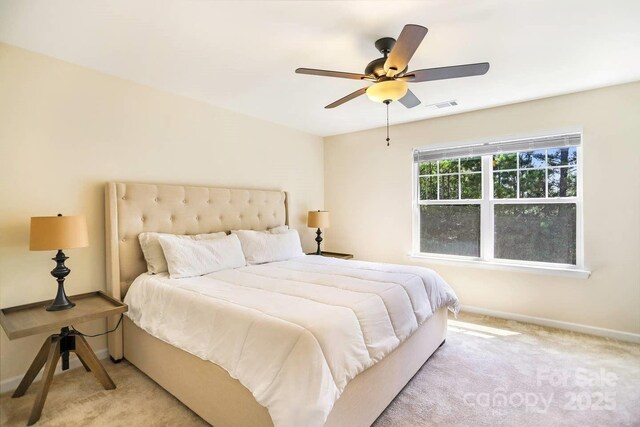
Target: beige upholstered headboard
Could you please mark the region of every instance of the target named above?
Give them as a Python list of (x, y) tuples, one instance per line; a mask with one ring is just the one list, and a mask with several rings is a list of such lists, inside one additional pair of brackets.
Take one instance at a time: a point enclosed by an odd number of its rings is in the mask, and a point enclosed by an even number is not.
[[(232, 189), (190, 186), (123, 183), (107, 183), (105, 195), (105, 208), (107, 287), (108, 293), (118, 299), (124, 298), (129, 287), (134, 279), (146, 270), (146, 265), (137, 236), (143, 231), (153, 231), (176, 234), (194, 234), (244, 229), (262, 230), (288, 224), (288, 207), (287, 193), (283, 191), (244, 189)], [(110, 339), (110, 354), (117, 359), (122, 357), (121, 350), (114, 355)]]
[(119, 299), (124, 297), (132, 281), (146, 270), (146, 265), (137, 236), (143, 231), (154, 231), (175, 234), (194, 234), (244, 229), (261, 230), (287, 224), (287, 194), (282, 191), (274, 191), (186, 186), (121, 183), (108, 183), (106, 190), (106, 220), (108, 272), (112, 295)]

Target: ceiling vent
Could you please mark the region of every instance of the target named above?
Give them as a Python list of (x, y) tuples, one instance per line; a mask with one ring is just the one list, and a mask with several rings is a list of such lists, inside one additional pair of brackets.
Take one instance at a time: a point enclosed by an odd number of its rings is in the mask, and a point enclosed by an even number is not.
[(426, 106), (427, 108), (438, 109), (453, 107), (458, 105), (458, 103), (455, 99), (450, 101), (446, 101), (428, 105)]

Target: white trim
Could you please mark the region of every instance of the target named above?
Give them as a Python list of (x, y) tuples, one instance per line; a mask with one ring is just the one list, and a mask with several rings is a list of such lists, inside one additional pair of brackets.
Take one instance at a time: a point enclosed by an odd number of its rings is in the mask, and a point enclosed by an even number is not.
[(564, 277), (569, 277), (583, 279), (587, 279), (592, 275), (590, 271), (570, 266), (559, 266), (552, 264), (530, 263), (520, 262), (518, 263), (498, 261), (489, 261), (471, 257), (453, 256), (442, 256), (420, 253), (415, 253), (407, 255), (412, 258), (426, 261), (436, 264), (452, 265), (464, 267), (471, 267), (484, 269), (521, 272)]
[(635, 343), (640, 343), (640, 334), (621, 331), (574, 323), (544, 318), (530, 316), (507, 312), (493, 310), (470, 306), (462, 305), (461, 311), (466, 312), (522, 322), (544, 326), (604, 337)]
[[(0, 393), (4, 393), (6, 392), (15, 390), (18, 386), (24, 375), (20, 375), (3, 380), (0, 383)], [(79, 360), (75, 354), (71, 354), (69, 360), (69, 369), (73, 369), (82, 366)], [(109, 354), (107, 348), (105, 348), (94, 352), (99, 360), (103, 360), (108, 358)], [(54, 374), (55, 375), (62, 374), (61, 363), (60, 361)], [(42, 376), (42, 369), (34, 380), (34, 382), (40, 380)]]
[(576, 148), (576, 154), (577, 178), (576, 182), (577, 188), (576, 199), (577, 197), (576, 206), (576, 258), (577, 266), (584, 269), (585, 263), (584, 240), (584, 207), (583, 184), (584, 162), (583, 155), (584, 139), (584, 135), (581, 133), (581, 146)]
[(420, 252), (420, 216), (419, 195), (419, 180), (415, 178), (419, 168), (418, 164), (412, 161), (411, 166), (413, 169), (413, 174), (411, 175), (412, 201), (411, 209), (412, 217), (412, 252)]
[(493, 176), (491, 159), (488, 155), (481, 157), (482, 166), (481, 168), (482, 178), (482, 193), (480, 219), (480, 257), (483, 259), (494, 259), (494, 246), (493, 239), (484, 238), (484, 236), (494, 236), (494, 231), (493, 206), (491, 202), (493, 191)]

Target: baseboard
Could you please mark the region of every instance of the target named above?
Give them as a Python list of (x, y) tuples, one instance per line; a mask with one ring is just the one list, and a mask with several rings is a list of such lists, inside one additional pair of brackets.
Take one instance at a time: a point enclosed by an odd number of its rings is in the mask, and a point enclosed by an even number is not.
[(631, 333), (592, 326), (573, 323), (544, 318), (530, 316), (481, 308), (477, 307), (462, 305), (461, 311), (466, 312), (517, 321), (539, 325), (599, 336), (621, 340), (636, 343), (640, 343), (640, 334)]
[[(24, 375), (20, 375), (0, 381), (0, 393), (4, 393), (6, 392), (15, 390), (18, 386)], [(73, 369), (82, 366), (79, 360), (75, 354), (71, 353), (69, 359), (69, 369)], [(109, 349), (105, 348), (94, 352), (99, 360), (107, 359), (109, 357), (108, 350)], [(56, 375), (62, 372), (61, 362), (59, 362), (54, 375)], [(34, 381), (34, 382), (40, 380), (42, 376), (42, 370), (41, 370)]]

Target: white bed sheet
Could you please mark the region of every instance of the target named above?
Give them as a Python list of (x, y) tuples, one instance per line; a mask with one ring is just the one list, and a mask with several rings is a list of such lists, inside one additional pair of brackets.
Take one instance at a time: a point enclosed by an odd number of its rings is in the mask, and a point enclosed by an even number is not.
[(222, 367), (251, 391), (258, 402), (267, 408), (276, 427), (305, 426), (322, 426), (334, 404), (349, 381), (392, 351), (438, 309), (446, 305), (456, 313), (460, 306), (454, 292), (438, 274), (426, 268), (346, 260), (315, 256), (304, 256), (287, 261), (220, 271), (201, 277), (171, 280), (166, 273), (155, 275), (143, 274), (134, 281), (125, 299), (129, 307), (128, 315), (135, 324), (157, 338)]

